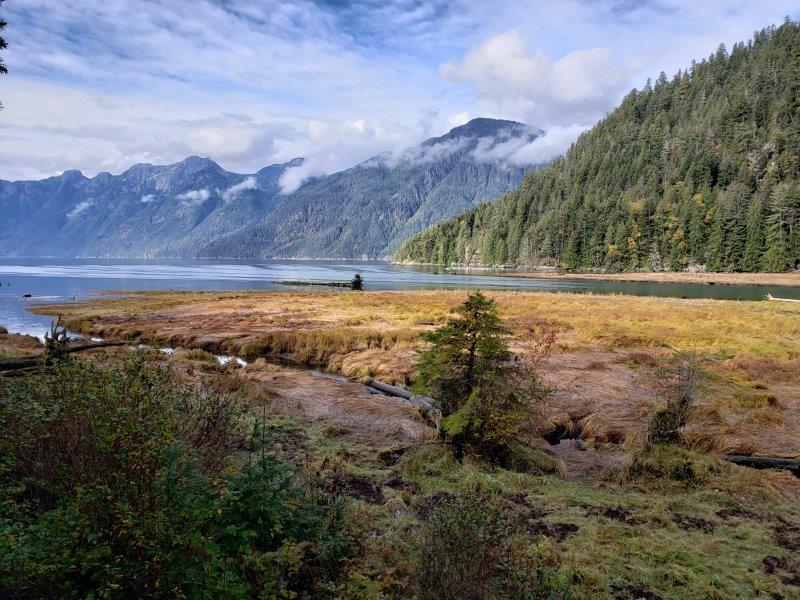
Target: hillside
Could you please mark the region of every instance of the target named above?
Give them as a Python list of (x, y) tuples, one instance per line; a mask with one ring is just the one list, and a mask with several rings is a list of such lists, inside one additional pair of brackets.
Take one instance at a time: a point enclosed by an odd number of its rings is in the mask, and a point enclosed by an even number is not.
[(91, 179), (74, 170), (42, 181), (0, 182), (0, 255), (20, 256), (273, 258), (277, 257), (370, 258), (389, 256), (409, 236), (442, 219), (448, 218), (497, 196), (519, 184), (525, 169), (491, 153), (499, 145), (527, 144), (542, 132), (519, 123), (488, 119), (476, 119), (437, 138), (433, 138), (398, 155), (380, 155), (345, 171), (312, 179), (290, 194), (284, 194), (279, 183), (285, 171), (302, 164), (303, 158), (267, 167), (251, 175), (230, 173), (208, 158), (191, 157), (172, 165), (137, 164), (118, 176), (103, 172)]
[(496, 197), (519, 183), (524, 173), (523, 167), (506, 163), (503, 159), (488, 160), (478, 153), (505, 143), (528, 143), (540, 135), (540, 131), (516, 122), (488, 119), (475, 119), (443, 136), (430, 139), (396, 157), (387, 155), (375, 157), (350, 169), (309, 182), (290, 195), (258, 223), (207, 246), (199, 252), (200, 256), (216, 258), (276, 257), (337, 258), (374, 258), (390, 256), (405, 239), (433, 223)]
[(629, 93), (619, 107), (575, 143), (568, 153), (547, 168), (527, 175), (521, 186), (491, 204), (483, 205), (429, 229), (406, 242), (395, 255), (398, 261), (455, 264), (554, 265), (571, 269), (650, 270), (701, 268), (718, 271), (789, 270), (800, 264), (800, 25), (789, 20), (780, 27), (761, 30), (749, 42), (736, 44), (729, 53), (722, 45), (715, 54), (668, 79), (663, 72), (654, 83)]

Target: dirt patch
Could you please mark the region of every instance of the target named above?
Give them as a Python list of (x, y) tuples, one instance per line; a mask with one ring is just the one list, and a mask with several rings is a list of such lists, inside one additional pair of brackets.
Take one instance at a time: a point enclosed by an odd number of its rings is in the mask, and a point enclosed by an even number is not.
[(790, 522), (780, 517), (779, 517), (772, 523), (772, 535), (775, 542), (781, 546), (790, 550), (796, 551), (800, 551), (800, 526)]
[(755, 520), (759, 517), (754, 513), (741, 507), (731, 507), (722, 509), (716, 512), (716, 515), (726, 521), (735, 519), (748, 520)]
[(591, 506), (586, 508), (585, 515), (595, 517), (601, 516), (615, 521), (629, 525), (641, 524), (642, 520), (632, 515), (630, 511), (621, 507), (599, 507)]
[(418, 517), (424, 520), (428, 520), (431, 512), (442, 505), (452, 502), (455, 497), (453, 494), (443, 491), (421, 498), (416, 502), (415, 511)]
[(548, 523), (542, 520), (532, 519), (523, 525), (524, 530), (531, 535), (540, 535), (560, 543), (575, 534), (579, 529), (578, 525), (570, 523)]
[(612, 589), (612, 598), (615, 600), (661, 600), (662, 596), (656, 592), (643, 586), (619, 587), (615, 585)]
[(396, 490), (401, 490), (406, 489), (407, 485), (405, 481), (398, 475), (394, 475), (383, 484), (383, 486)]
[(676, 525), (677, 527), (685, 531), (690, 531), (695, 530), (709, 533), (713, 531), (715, 527), (714, 523), (703, 518), (686, 515), (675, 514), (672, 516), (672, 520)]
[(330, 477), (327, 487), (327, 491), (332, 494), (340, 494), (358, 498), (370, 504), (382, 504), (384, 500), (383, 494), (380, 486), (373, 482), (365, 478), (357, 476), (349, 476), (337, 471)]
[(775, 556), (765, 556), (762, 561), (762, 569), (765, 573), (773, 575), (782, 583), (794, 586), (800, 586), (800, 572), (795, 562), (788, 556), (779, 557)]
[(379, 460), (386, 466), (394, 466), (409, 449), (408, 445), (381, 450), (378, 454)]

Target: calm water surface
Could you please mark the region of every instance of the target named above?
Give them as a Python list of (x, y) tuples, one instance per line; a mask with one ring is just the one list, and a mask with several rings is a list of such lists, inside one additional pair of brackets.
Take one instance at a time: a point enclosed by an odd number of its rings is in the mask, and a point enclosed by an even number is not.
[(611, 293), (651, 296), (748, 300), (761, 300), (767, 292), (779, 297), (800, 298), (800, 288), (656, 283), (563, 281), (499, 276), (488, 273), (445, 272), (441, 269), (399, 266), (381, 262), (339, 261), (237, 261), (97, 259), (22, 259), (0, 258), (0, 324), (13, 332), (42, 335), (51, 319), (26, 312), (29, 305), (87, 298), (102, 290), (203, 290), (288, 289), (275, 282), (281, 280), (349, 280), (355, 272), (362, 272), (367, 290), (449, 289), (497, 289), (562, 292)]

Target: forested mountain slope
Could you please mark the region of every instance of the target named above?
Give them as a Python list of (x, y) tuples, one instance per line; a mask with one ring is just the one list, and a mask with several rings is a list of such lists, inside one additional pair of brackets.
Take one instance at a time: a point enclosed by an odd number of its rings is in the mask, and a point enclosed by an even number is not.
[(480, 118), (453, 129), (444, 136), (429, 139), (397, 156), (378, 156), (345, 171), (310, 181), (291, 194), (257, 223), (209, 245), (199, 251), (199, 256), (219, 258), (240, 257), (375, 258), (390, 256), (405, 239), (429, 225), (494, 198), (519, 184), (524, 174), (524, 167), (492, 154), (494, 149), (527, 144), (540, 135), (541, 131), (517, 122)]
[(575, 143), (568, 153), (544, 170), (528, 173), (521, 186), (491, 204), (481, 206), (424, 231), (406, 242), (395, 256), (400, 261), (472, 264), (556, 265), (568, 268), (638, 269), (785, 270), (800, 266), (800, 24), (788, 21), (781, 26), (760, 31), (749, 42), (736, 44), (729, 53), (722, 45), (715, 54), (668, 79), (662, 72), (655, 83), (629, 93), (619, 107)]

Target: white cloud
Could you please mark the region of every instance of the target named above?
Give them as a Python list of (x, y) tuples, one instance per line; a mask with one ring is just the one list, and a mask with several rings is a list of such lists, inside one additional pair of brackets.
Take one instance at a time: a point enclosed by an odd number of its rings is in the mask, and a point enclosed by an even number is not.
[(401, 151), (389, 154), (386, 161), (390, 167), (395, 166), (401, 162), (407, 162), (413, 164), (423, 164), (437, 161), (465, 149), (471, 141), (471, 138), (462, 137), (431, 144), (415, 146)]
[(91, 201), (81, 201), (74, 206), (72, 210), (67, 213), (66, 215), (68, 219), (72, 219), (86, 210), (91, 207), (94, 203)]
[(308, 139), (314, 149), (307, 155), (303, 164), (286, 170), (278, 181), (284, 195), (293, 192), (312, 177), (338, 172), (353, 166), (390, 149), (406, 148), (420, 141), (421, 130), (417, 128), (410, 128), (390, 119), (383, 119), (378, 122), (357, 119), (340, 122), (334, 121), (311, 120), (308, 125)]
[(605, 47), (573, 51), (554, 61), (540, 51), (528, 55), (524, 40), (518, 31), (514, 30), (490, 38), (473, 50), (458, 64), (444, 63), (440, 69), (442, 75), (451, 80), (469, 83), (474, 88), (478, 99), (494, 112), (521, 117), (534, 124), (552, 123), (562, 125), (572, 122), (594, 122), (615, 105), (628, 75), (628, 69), (619, 64)]
[(153, 194), (148, 194), (146, 195), (141, 197), (140, 201), (146, 204), (154, 202), (156, 200), (156, 196)]
[(175, 196), (176, 199), (180, 200), (182, 204), (188, 206), (199, 205), (210, 197), (210, 193), (208, 189), (200, 189), (198, 190), (192, 190)]
[(242, 181), (227, 188), (223, 193), (223, 199), (226, 201), (230, 201), (235, 199), (241, 191), (255, 189), (257, 184), (255, 177), (248, 177)]
[(472, 152), (473, 158), (479, 162), (507, 162), (517, 166), (524, 166), (544, 164), (563, 154), (580, 135), (590, 127), (585, 125), (571, 125), (565, 127), (553, 126), (532, 140), (527, 136), (511, 138), (497, 143), (489, 138), (483, 138)]

